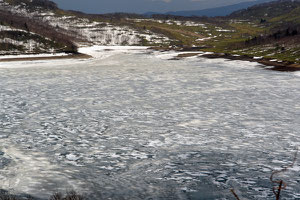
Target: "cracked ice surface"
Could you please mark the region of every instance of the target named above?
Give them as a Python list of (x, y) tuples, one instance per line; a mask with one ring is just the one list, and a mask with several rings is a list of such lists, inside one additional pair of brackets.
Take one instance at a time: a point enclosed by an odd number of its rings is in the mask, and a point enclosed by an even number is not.
[[(90, 195), (91, 199), (98, 199), (101, 195), (105, 199), (196, 199), (200, 197), (207, 199), (232, 199), (229, 189), (233, 187), (240, 196), (250, 199), (274, 199), (269, 179), (272, 169), (277, 169), (291, 161), (295, 147), (299, 146), (300, 114), (300, 78), (294, 74), (262, 70), (257, 64), (239, 61), (228, 61), (221, 59), (211, 60), (195, 57), (182, 60), (167, 60), (159, 53), (141, 49), (131, 51), (102, 48), (94, 51), (100, 54), (93, 59), (72, 61), (38, 61), (33, 64), (23, 63), (17, 68), (11, 68), (0, 62), (0, 142), (0, 168), (1, 188), (46, 198), (50, 194), (58, 190), (75, 189)], [(288, 182), (288, 188), (281, 194), (287, 199), (300, 198), (299, 167), (297, 163), (294, 168), (280, 177)]]

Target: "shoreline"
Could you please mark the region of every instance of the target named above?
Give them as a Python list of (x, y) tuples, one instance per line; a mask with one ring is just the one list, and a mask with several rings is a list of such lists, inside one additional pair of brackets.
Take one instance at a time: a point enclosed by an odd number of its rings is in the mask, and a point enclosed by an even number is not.
[(219, 53), (213, 53), (209, 54), (205, 54), (200, 56), (203, 57), (213, 59), (222, 58), (232, 60), (239, 60), (243, 61), (256, 62), (260, 64), (264, 65), (264, 69), (277, 71), (286, 72), (291, 72), (300, 71), (300, 64), (286, 61), (279, 62), (277, 61), (273, 61), (269, 59), (265, 58), (254, 58), (249, 56), (243, 55), (239, 55), (237, 56), (229, 54)]
[[(280, 62), (271, 59), (256, 57), (258, 58), (248, 56), (246, 55), (234, 55), (226, 53), (219, 53), (203, 51), (204, 48), (205, 50), (205, 46), (201, 47), (189, 47), (178, 49), (174, 48), (154, 47), (150, 47), (150, 49), (158, 51), (162, 51), (162, 52), (171, 50), (179, 52), (178, 56), (175, 57), (171, 60), (175, 60), (190, 57), (196, 56), (203, 57), (211, 59), (224, 58), (222, 59), (236, 60), (254, 62), (264, 65), (263, 68), (269, 70), (279, 71), (284, 72), (293, 72), (300, 71), (300, 63), (296, 63), (288, 61), (280, 61)], [(190, 51), (195, 51), (192, 53), (188, 52)], [(196, 52), (199, 51), (199, 53)]]
[[(150, 50), (162, 52), (171, 51), (177, 51), (178, 55), (172, 58), (171, 60), (177, 60), (185, 58), (194, 56), (203, 57), (210, 59), (215, 59), (220, 58), (232, 60), (236, 60), (254, 62), (261, 64), (263, 69), (285, 72), (293, 72), (300, 71), (300, 64), (286, 61), (280, 61), (264, 58), (256, 57), (252, 57), (245, 55), (234, 55), (226, 53), (218, 53), (201, 51), (203, 47), (199, 48), (192, 48), (174, 49), (170, 48), (148, 47), (144, 47)], [(86, 59), (93, 58), (93, 55), (89, 54), (89, 52), (77, 52), (79, 53), (60, 56), (52, 56), (22, 57), (27, 55), (18, 55), (21, 57), (4, 58), (0, 58), (0, 62), (7, 62), (30, 61), (52, 60), (75, 59)], [(110, 46), (103, 46), (109, 49)], [(40, 54), (35, 54), (38, 55)]]
[[(92, 56), (86, 54), (80, 53), (76, 53), (78, 54), (73, 54), (62, 56), (51, 56), (33, 57), (24, 57), (6, 58), (1, 58), (1, 55), (0, 58), (0, 63), (3, 62), (9, 62), (26, 61), (31, 61), (48, 60), (53, 60), (70, 59), (85, 59), (92, 58)], [(22, 56), (21, 54), (20, 56)]]

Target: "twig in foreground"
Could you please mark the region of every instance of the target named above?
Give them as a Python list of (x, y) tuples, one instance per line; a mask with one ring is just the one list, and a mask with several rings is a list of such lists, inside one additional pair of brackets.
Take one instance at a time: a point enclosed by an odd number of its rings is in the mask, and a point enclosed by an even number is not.
[(270, 177), (270, 181), (273, 183), (275, 183), (279, 184), (279, 187), (273, 187), (273, 192), (276, 197), (276, 200), (279, 200), (280, 198), (280, 194), (281, 190), (286, 188), (287, 184), (288, 183), (286, 183), (282, 180), (274, 180), (273, 178), (275, 174), (277, 174), (285, 172), (289, 169), (293, 167), (297, 159), (298, 149), (298, 147), (294, 155), (293, 162), (289, 165), (285, 167), (284, 166), (281, 170), (277, 170), (273, 171)]
[(237, 200), (241, 200), (240, 199), (236, 193), (235, 193), (234, 189), (230, 189), (230, 190)]

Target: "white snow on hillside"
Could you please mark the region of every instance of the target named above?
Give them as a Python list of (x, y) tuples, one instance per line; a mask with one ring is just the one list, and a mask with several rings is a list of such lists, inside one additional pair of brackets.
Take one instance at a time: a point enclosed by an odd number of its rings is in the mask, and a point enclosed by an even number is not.
[[(0, 47), (0, 55), (11, 54), (19, 54), (21, 53), (26, 54), (35, 53), (37, 49), (42, 52), (47, 52), (51, 53), (55, 52), (55, 49), (51, 48), (45, 44), (37, 40), (41, 37), (36, 34), (31, 32), (27, 32), (21, 29), (11, 28), (13, 27), (2, 25), (0, 25), (0, 43), (4, 44), (2, 45), (9, 44), (13, 45), (20, 48), (15, 49), (7, 48), (9, 47), (2, 49)], [(35, 38), (37, 35), (36, 40), (34, 39), (21, 40), (17, 40), (17, 38), (12, 39), (14, 38), (5, 37), (1, 36), (1, 32), (12, 32), (17, 33), (26, 33), (27, 35), (31, 35), (35, 36), (31, 38)]]
[(79, 18), (75, 16), (62, 16), (52, 12), (37, 7), (35, 11), (29, 11), (25, 5), (13, 6), (0, 0), (0, 10), (9, 10), (13, 13), (17, 15), (27, 16), (28, 17), (41, 20), (46, 23), (56, 28), (64, 29), (68, 35), (76, 36), (79, 40), (79, 45), (85, 44), (96, 45), (137, 45), (141, 44), (142, 40), (146, 40), (149, 43), (169, 43), (170, 39), (162, 35), (156, 34), (149, 31), (138, 31), (126, 26), (116, 26), (112, 24), (105, 22), (95, 22), (85, 18)]
[(7, 31), (14, 30), (14, 29), (8, 26), (2, 25), (0, 25), (0, 31)]
[(203, 28), (207, 28), (205, 24), (192, 21), (188, 21), (172, 20), (166, 20), (150, 19), (128, 19), (126, 20), (131, 20), (138, 23), (145, 21), (154, 22), (158, 23), (171, 25), (186, 26), (201, 26)]

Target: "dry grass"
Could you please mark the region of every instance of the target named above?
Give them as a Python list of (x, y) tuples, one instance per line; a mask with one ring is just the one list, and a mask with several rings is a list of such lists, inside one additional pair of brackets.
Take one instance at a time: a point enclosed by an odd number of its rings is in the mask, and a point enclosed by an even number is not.
[[(81, 195), (78, 194), (74, 191), (69, 191), (65, 194), (60, 193), (56, 193), (51, 196), (49, 200), (84, 200), (85, 198)], [(32, 197), (22, 197), (11, 194), (9, 192), (5, 191), (0, 191), (0, 200), (36, 200)]]
[(54, 194), (51, 198), (50, 196), (50, 200), (84, 200), (83, 196), (82, 196), (78, 194), (74, 191), (70, 191), (64, 196), (63, 194), (59, 193)]
[(5, 191), (2, 191), (1, 189), (0, 194), (0, 200), (18, 200), (16, 196), (12, 195)]

